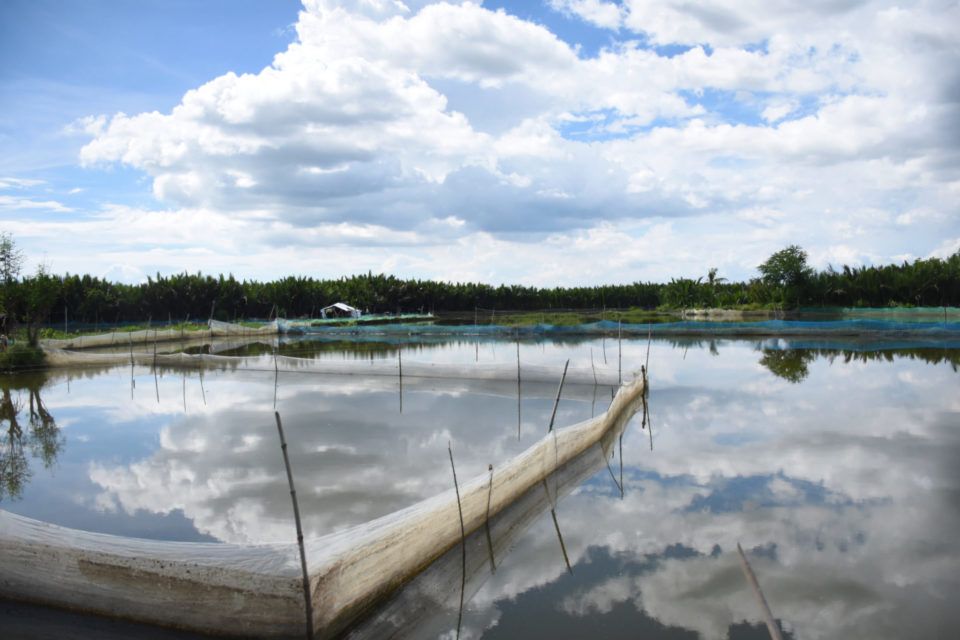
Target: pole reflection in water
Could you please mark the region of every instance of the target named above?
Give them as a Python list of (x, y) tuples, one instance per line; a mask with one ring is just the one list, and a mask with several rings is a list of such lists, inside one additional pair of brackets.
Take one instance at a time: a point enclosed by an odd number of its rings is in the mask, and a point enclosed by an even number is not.
[(573, 574), (556, 514), (560, 500), (605, 465), (608, 455), (623, 430), (614, 428), (580, 455), (556, 470), (540, 483), (532, 487), (502, 511), (466, 537), (463, 545), (452, 548), (366, 617), (357, 621), (343, 636), (347, 638), (357, 639), (445, 637), (445, 631), (452, 637), (475, 637), (476, 630), (460, 626), (466, 612), (463, 599), (470, 600), (489, 577), (495, 574), (494, 567), (509, 566), (513, 556), (511, 550), (530, 527), (549, 511), (559, 547), (555, 547), (555, 562)]

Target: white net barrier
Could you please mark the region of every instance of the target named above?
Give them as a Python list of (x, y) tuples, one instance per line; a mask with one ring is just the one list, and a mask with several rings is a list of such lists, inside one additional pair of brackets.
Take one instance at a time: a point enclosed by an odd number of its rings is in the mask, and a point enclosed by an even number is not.
[[(117, 366), (127, 364), (176, 368), (245, 370), (342, 375), (424, 378), (510, 381), (519, 379), (523, 382), (558, 383), (562, 369), (556, 366), (508, 363), (475, 363), (461, 364), (402, 361), (398, 359), (348, 360), (265, 355), (248, 357), (207, 354), (167, 353), (153, 353), (149, 351), (118, 351), (110, 353), (81, 352), (46, 348), (46, 362), (52, 367)], [(619, 384), (621, 373), (607, 366), (592, 365), (568, 368), (566, 384), (613, 386)]]
[[(232, 545), (228, 544), (163, 542), (75, 531), (0, 511), (0, 555), (3, 565), (0, 595), (192, 630), (261, 637), (289, 637), (303, 634), (306, 610), (296, 544)], [(521, 454), (497, 466), (492, 481), (486, 473), (461, 484), (459, 502), (453, 489), (400, 511), (346, 531), (306, 541), (313, 629), (331, 636), (458, 543), (461, 537), (460, 509), (468, 535), (597, 442), (613, 429), (623, 429), (643, 399), (644, 381), (638, 378), (621, 388), (605, 413), (582, 423), (553, 431)]]

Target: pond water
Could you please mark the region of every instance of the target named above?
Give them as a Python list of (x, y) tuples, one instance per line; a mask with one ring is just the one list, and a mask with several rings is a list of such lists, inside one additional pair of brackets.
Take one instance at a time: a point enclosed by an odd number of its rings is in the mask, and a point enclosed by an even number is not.
[[(960, 350), (943, 348), (890, 349), (881, 344), (831, 344), (829, 348), (801, 349), (782, 339), (694, 341), (656, 339), (649, 352), (651, 432), (634, 418), (608, 466), (592, 469), (570, 494), (535, 518), (496, 571), (477, 577), (461, 617), (456, 597), (429, 616), (403, 626), (407, 638), (457, 637), (466, 638), (579, 638), (600, 634), (610, 638), (767, 638), (759, 608), (741, 570), (736, 547), (740, 542), (787, 637), (941, 638), (957, 634), (960, 596)], [(550, 421), (557, 384), (512, 380), (483, 381), (328, 375), (234, 369), (177, 371), (125, 366), (2, 378), (3, 482), (0, 509), (75, 528), (156, 539), (242, 542), (295, 540), (289, 495), (273, 412), (282, 416), (307, 536), (343, 530), (451, 488), (450, 446), (461, 483), (527, 448), (543, 436)], [(567, 358), (573, 367), (617, 369), (622, 357), (616, 339), (521, 342), (521, 362), (555, 366), (558, 380)], [(272, 351), (328, 360), (396, 360), (394, 343), (293, 342), (241, 345), (218, 351), (255, 360)], [(403, 345), (402, 362), (516, 363), (518, 345), (508, 342), (457, 340)], [(556, 425), (572, 424), (604, 411), (612, 395), (609, 387), (570, 383), (557, 408)], [(648, 358), (645, 340), (623, 340), (622, 369), (627, 376)], [(10, 616), (46, 615), (6, 604)]]

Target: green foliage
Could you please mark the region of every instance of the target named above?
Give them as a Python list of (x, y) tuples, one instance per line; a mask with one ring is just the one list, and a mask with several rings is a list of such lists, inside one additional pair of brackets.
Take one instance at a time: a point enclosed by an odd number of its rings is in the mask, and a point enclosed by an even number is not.
[(782, 287), (794, 287), (803, 285), (813, 274), (813, 270), (807, 265), (807, 253), (797, 245), (789, 245), (788, 247), (772, 254), (769, 259), (757, 267), (763, 278), (769, 284)]
[(0, 371), (10, 371), (36, 369), (41, 368), (45, 366), (45, 356), (41, 349), (33, 347), (20, 343), (9, 346), (6, 350), (0, 351)]
[[(149, 322), (150, 326), (175, 325), (189, 321), (203, 325), (211, 317), (232, 321), (275, 316), (278, 311), (285, 317), (317, 317), (321, 308), (341, 300), (370, 313), (425, 312), (459, 312), (472, 317), (475, 311), (500, 323), (501, 310), (530, 312), (529, 324), (545, 321), (555, 324), (577, 322), (580, 318), (562, 317), (545, 318), (549, 310), (591, 310), (589, 318), (628, 321), (626, 310), (673, 310), (699, 308), (769, 309), (788, 306), (869, 307), (960, 305), (960, 253), (945, 260), (934, 258), (896, 265), (832, 269), (817, 273), (806, 265), (806, 252), (794, 245), (776, 253), (760, 267), (761, 276), (746, 282), (728, 282), (712, 269), (701, 279), (676, 278), (665, 284), (639, 282), (596, 287), (550, 288), (411, 280), (369, 273), (327, 280), (291, 276), (274, 282), (238, 281), (232, 275), (213, 277), (199, 273), (152, 277), (137, 286), (113, 283), (87, 275), (51, 275), (42, 270), (34, 276), (10, 281), (2, 290), (10, 324), (23, 323), (35, 328), (40, 325), (62, 328), (65, 318), (72, 323), (86, 323), (90, 331), (102, 323)], [(641, 315), (634, 322), (657, 321)], [(510, 316), (502, 321), (509, 325), (517, 320)]]
[(768, 260), (758, 266), (763, 282), (776, 291), (775, 298), (782, 305), (798, 305), (808, 297), (807, 292), (809, 282), (815, 271), (807, 265), (807, 253), (797, 245), (791, 245), (772, 254)]
[[(0, 432), (3, 436), (0, 446), (0, 502), (7, 497), (14, 500), (19, 499), (32, 474), (27, 456), (27, 451), (42, 462), (45, 468), (52, 468), (65, 446), (65, 441), (53, 417), (45, 407), (40, 393), (45, 378), (41, 375), (27, 373), (12, 377), (0, 377)], [(24, 409), (28, 409), (27, 424), (20, 424)], [(22, 398), (24, 390), (29, 399), (27, 403)]]
[(0, 285), (5, 285), (16, 280), (19, 276), (23, 261), (23, 252), (17, 248), (11, 236), (8, 232), (0, 232)]
[(23, 260), (23, 254), (16, 246), (9, 232), (0, 232), (0, 313), (5, 313), (11, 315), (11, 320), (5, 323), (8, 330), (15, 324), (17, 309), (15, 291)]
[(764, 350), (760, 363), (775, 375), (794, 384), (802, 382), (809, 375), (808, 362), (815, 359), (816, 355), (814, 351), (789, 349), (787, 350)]
[(37, 347), (39, 334), (39, 324), (45, 321), (49, 316), (52, 308), (60, 294), (60, 282), (49, 274), (46, 268), (42, 264), (33, 278), (24, 278), (21, 286), (24, 292), (23, 298), (25, 315), (27, 327), (28, 342), (30, 346)]

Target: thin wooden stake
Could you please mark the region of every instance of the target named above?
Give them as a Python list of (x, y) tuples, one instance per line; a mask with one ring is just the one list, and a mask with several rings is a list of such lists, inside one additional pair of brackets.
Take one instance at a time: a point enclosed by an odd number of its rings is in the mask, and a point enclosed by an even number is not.
[(551, 505), (551, 513), (566, 565), (569, 573), (572, 574), (572, 568), (569, 562), (568, 556), (559, 526), (555, 511), (554, 501), (550, 494), (545, 477), (542, 482), (549, 502)]
[(619, 463), (620, 479), (621, 501), (624, 496), (623, 469), (623, 450), (622, 452), (623, 433), (621, 432), (619, 436)]
[(559, 526), (555, 511), (554, 509), (551, 509), (551, 513), (560, 544), (563, 555), (568, 572), (572, 575), (572, 568), (569, 561), (568, 555), (566, 551), (565, 546)]
[(485, 522), (485, 526), (491, 574), (494, 574), (496, 569), (492, 541), (489, 524), (491, 499), (492, 495), (493, 481), (493, 465), (489, 464), (489, 475), (488, 496)]
[(782, 640), (782, 636), (779, 627), (776, 623), (761, 590), (755, 575), (738, 541), (737, 548), (741, 567), (744, 573), (756, 599), (760, 605), (765, 623), (772, 640)]
[(516, 328), (516, 342), (517, 364), (517, 381), (519, 386), (521, 379), (521, 370), (520, 355), (519, 332), (519, 325)]
[(606, 465), (611, 477), (621, 496), (621, 499), (623, 496), (623, 490), (622, 485), (618, 482), (616, 477), (608, 461)]
[(519, 328), (517, 328), (517, 404), (518, 426), (518, 442), (521, 438), (521, 366), (520, 361), (519, 338)]
[[(653, 451), (652, 421), (651, 414), (649, 413), (646, 396), (644, 398), (644, 404), (645, 414), (647, 418), (647, 426), (649, 438), (650, 446), (650, 450)], [(646, 389), (644, 391), (646, 394)]]
[(622, 320), (618, 320), (618, 384), (622, 385)]
[(555, 401), (548, 429), (548, 432), (551, 432), (552, 430), (559, 401), (561, 396), (563, 386), (569, 363), (569, 359), (567, 359), (558, 389), (557, 395)]
[(278, 370), (277, 353), (278, 352), (274, 351), (275, 373), (275, 378), (274, 409), (276, 410), (277, 405), (278, 387)]
[(305, 554), (301, 521), (292, 472), (288, 456), (286, 443), (279, 413), (275, 412), (276, 422), (281, 443), (281, 447), (289, 485), (294, 514), (297, 533), (297, 539), (300, 555), (303, 580), (303, 589), (305, 602), (306, 620), (306, 638), (312, 640), (313, 634), (312, 600), (310, 590), (310, 583)]
[(457, 626), (457, 638), (459, 638), (461, 626), (465, 591), (466, 565), (465, 530), (459, 491), (456, 475), (451, 443), (448, 440), (448, 451), (452, 469), (459, 514), (461, 531), (462, 567), (462, 575), (460, 601)]
[(649, 364), (649, 359), (650, 351), (652, 336), (652, 324), (648, 322), (648, 341), (645, 366), (648, 370)]

